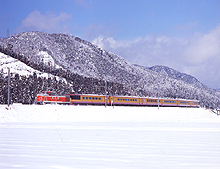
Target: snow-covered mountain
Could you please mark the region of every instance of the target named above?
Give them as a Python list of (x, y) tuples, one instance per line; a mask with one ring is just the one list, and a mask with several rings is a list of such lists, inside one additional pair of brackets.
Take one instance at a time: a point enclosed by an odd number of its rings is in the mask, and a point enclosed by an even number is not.
[(148, 70), (148, 69), (156, 72), (160, 74), (161, 75), (174, 79), (183, 81), (189, 84), (191, 84), (197, 87), (207, 89), (209, 88), (200, 82), (194, 77), (185, 73), (182, 73), (178, 71), (173, 69), (166, 66), (158, 65), (150, 67), (145, 67), (137, 65), (135, 65), (141, 67), (146, 70)]
[[(62, 70), (85, 77), (119, 83), (126, 87), (130, 94), (145, 96), (157, 96), (159, 92), (159, 97), (168, 97), (192, 99), (197, 99), (201, 101), (203, 105), (207, 106), (218, 107), (220, 102), (220, 96), (213, 90), (200, 83), (197, 79), (189, 75), (181, 73), (170, 68), (162, 66), (156, 66), (148, 68), (131, 64), (123, 58), (117, 55), (100, 48), (87, 41), (81, 39), (72, 35), (59, 33), (60, 34), (49, 34), (41, 32), (27, 32), (14, 35), (6, 39), (0, 39), (0, 45), (2, 50), (7, 51), (10, 56), (15, 57), (19, 57), (14, 55), (16, 54), (23, 57), (23, 60), (31, 65), (45, 65), (53, 70), (57, 69)], [(73, 81), (75, 79), (67, 79)]]

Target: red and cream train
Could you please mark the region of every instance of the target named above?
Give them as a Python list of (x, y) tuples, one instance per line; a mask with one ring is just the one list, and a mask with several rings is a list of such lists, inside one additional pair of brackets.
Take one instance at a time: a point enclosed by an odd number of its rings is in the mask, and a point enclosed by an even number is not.
[[(64, 96), (57, 96), (55, 92), (48, 91), (44, 91), (40, 94), (38, 94), (35, 100), (37, 104), (41, 104), (54, 103), (62, 104), (83, 105), (105, 105), (120, 106), (118, 105), (125, 106), (164, 106), (185, 107), (199, 107), (199, 101), (195, 100), (177, 99), (157, 98), (145, 97), (125, 96), (107, 96), (103, 95), (87, 94), (77, 94), (71, 93)], [(159, 105), (158, 103), (159, 100)]]

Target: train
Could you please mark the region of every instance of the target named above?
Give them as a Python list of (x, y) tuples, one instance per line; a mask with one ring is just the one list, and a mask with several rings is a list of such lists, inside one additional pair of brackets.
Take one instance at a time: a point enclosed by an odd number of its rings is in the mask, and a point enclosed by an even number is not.
[(195, 100), (181, 99), (161, 98), (146, 97), (128, 96), (109, 96), (105, 95), (87, 94), (81, 94), (71, 93), (67, 94), (64, 96), (58, 96), (57, 97), (56, 92), (48, 91), (43, 91), (40, 95), (39, 93), (35, 99), (36, 104), (45, 104), (49, 103), (60, 104), (83, 105), (95, 105), (116, 106), (154, 106), (185, 107), (200, 107), (199, 101)]
[(40, 104), (53, 104), (51, 103), (57, 104), (55, 103), (60, 104), (70, 104), (71, 102), (70, 103), (70, 98), (66, 96), (58, 96), (57, 97), (56, 92), (50, 91), (43, 91), (42, 93), (38, 94), (37, 95), (35, 99), (35, 103)]

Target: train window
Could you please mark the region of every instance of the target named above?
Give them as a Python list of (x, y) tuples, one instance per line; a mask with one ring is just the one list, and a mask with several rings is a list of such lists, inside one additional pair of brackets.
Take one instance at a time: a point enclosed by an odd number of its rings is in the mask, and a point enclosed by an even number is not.
[(78, 95), (70, 95), (70, 98), (73, 100), (80, 100), (80, 96)]
[(85, 99), (85, 97), (82, 98)]
[(95, 99), (98, 100), (98, 98)]
[(164, 103), (176, 103), (176, 101), (164, 101)]
[(101, 98), (98, 99), (101, 100)]
[(89, 97), (90, 100), (93, 98)]
[(85, 98), (88, 99), (88, 97)]

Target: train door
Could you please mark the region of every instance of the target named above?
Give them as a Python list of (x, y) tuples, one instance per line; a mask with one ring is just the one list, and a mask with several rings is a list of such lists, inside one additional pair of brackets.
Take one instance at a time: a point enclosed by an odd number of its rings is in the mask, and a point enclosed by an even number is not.
[(139, 98), (139, 105), (144, 105), (145, 103), (145, 99), (143, 98)]

